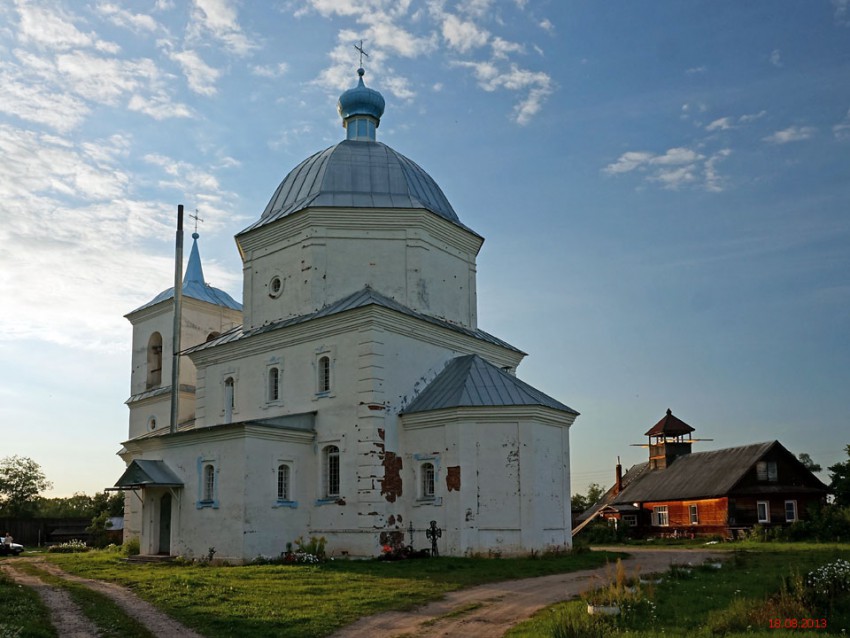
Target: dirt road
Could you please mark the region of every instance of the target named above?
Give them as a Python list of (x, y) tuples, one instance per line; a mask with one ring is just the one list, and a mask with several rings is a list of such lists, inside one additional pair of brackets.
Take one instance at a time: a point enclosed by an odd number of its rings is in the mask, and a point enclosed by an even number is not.
[[(363, 618), (334, 634), (332, 638), (362, 638), (412, 636), (423, 638), (474, 636), (478, 638), (500, 638), (510, 627), (528, 618), (540, 609), (554, 603), (577, 597), (583, 591), (602, 584), (613, 573), (610, 567), (542, 577), (488, 584), (451, 593), (441, 600), (408, 612), (389, 612)], [(699, 564), (708, 559), (722, 559), (723, 553), (704, 550), (679, 550), (635, 549), (629, 548), (630, 558), (623, 561), (630, 575), (636, 570), (643, 574), (666, 571), (671, 564)], [(619, 551), (623, 548), (595, 548)]]

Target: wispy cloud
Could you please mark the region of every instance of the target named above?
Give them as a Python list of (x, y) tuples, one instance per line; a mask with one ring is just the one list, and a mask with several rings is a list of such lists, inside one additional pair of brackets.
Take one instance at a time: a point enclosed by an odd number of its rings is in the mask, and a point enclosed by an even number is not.
[(215, 83), (221, 75), (220, 71), (206, 64), (197, 52), (193, 50), (184, 50), (179, 52), (169, 51), (168, 56), (173, 60), (178, 63), (186, 78), (189, 87), (192, 91), (201, 95), (210, 96), (217, 94)]
[(162, 28), (153, 17), (147, 14), (140, 13), (136, 14), (124, 9), (117, 4), (106, 2), (101, 2), (95, 7), (98, 12), (105, 17), (108, 21), (117, 26), (126, 28), (138, 32), (154, 32)]
[(813, 127), (803, 126), (791, 126), (783, 130), (777, 131), (770, 135), (763, 138), (763, 141), (774, 144), (784, 144), (792, 142), (808, 140), (816, 133), (817, 129)]
[(836, 139), (844, 141), (850, 140), (850, 111), (849, 109), (843, 120), (837, 124), (833, 126), (833, 133)]
[(255, 65), (251, 67), (252, 74), (259, 77), (270, 78), (272, 79), (281, 77), (287, 73), (288, 69), (287, 63), (282, 62), (275, 65)]
[(707, 70), (707, 67), (703, 64), (702, 66), (694, 67), (686, 69), (685, 73), (688, 75), (704, 74)]
[(693, 186), (716, 192), (723, 190), (723, 180), (717, 170), (717, 164), (732, 153), (728, 148), (715, 153), (708, 157), (692, 149), (684, 147), (672, 148), (661, 154), (644, 151), (630, 151), (622, 154), (617, 160), (603, 169), (604, 174), (617, 175), (638, 171), (650, 182), (659, 183), (664, 189), (675, 190), (688, 186)]
[(705, 130), (711, 132), (721, 130), (727, 130), (736, 128), (741, 125), (750, 123), (759, 119), (765, 115), (767, 111), (763, 110), (757, 113), (742, 115), (738, 117), (730, 116), (719, 118), (706, 125)]
[(218, 41), (229, 51), (241, 56), (248, 54), (257, 47), (244, 33), (238, 21), (237, 11), (229, 0), (195, 0), (187, 30), (187, 40), (191, 43), (200, 44), (207, 35)]
[(836, 23), (841, 26), (850, 26), (850, 0), (832, 0), (832, 3), (835, 8), (834, 19)]
[(781, 53), (779, 49), (774, 49), (771, 53), (770, 58), (769, 58), (772, 65), (776, 67), (781, 67), (783, 66), (781, 58)]
[(481, 47), (487, 44), (490, 34), (486, 29), (479, 28), (473, 21), (466, 21), (453, 14), (445, 14), (442, 23), (442, 35), (449, 47), (460, 53), (466, 53), (472, 49)]

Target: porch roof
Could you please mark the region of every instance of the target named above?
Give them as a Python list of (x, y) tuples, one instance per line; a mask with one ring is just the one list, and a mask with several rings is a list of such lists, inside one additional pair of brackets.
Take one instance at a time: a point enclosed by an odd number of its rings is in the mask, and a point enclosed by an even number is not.
[(161, 460), (148, 460), (138, 459), (132, 461), (123, 474), (118, 480), (113, 488), (124, 489), (135, 489), (147, 487), (183, 487), (183, 483), (177, 475)]

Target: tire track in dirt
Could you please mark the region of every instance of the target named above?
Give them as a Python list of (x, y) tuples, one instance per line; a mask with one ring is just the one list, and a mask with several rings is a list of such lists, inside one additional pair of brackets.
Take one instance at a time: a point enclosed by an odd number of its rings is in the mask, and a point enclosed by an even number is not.
[[(28, 558), (20, 560), (27, 560), (48, 573), (68, 581), (81, 584), (110, 598), (128, 615), (134, 618), (144, 625), (153, 635), (171, 638), (203, 638), (203, 636), (188, 628), (140, 598), (127, 588), (116, 584), (81, 577), (70, 574), (55, 565), (40, 558)], [(97, 632), (84, 635), (95, 636)], [(53, 623), (59, 630), (59, 624)]]
[(6, 574), (16, 583), (35, 590), (50, 612), (50, 621), (56, 629), (59, 638), (91, 638), (99, 635), (97, 628), (89, 619), (84, 616), (79, 608), (71, 599), (69, 594), (61, 588), (48, 585), (36, 577), (17, 570), (9, 564), (2, 564), (0, 568)]
[[(609, 566), (595, 569), (512, 581), (492, 583), (450, 593), (443, 599), (413, 610), (404, 612), (388, 612), (362, 618), (333, 634), (332, 638), (361, 638), (414, 636), (418, 638), (455, 638), (459, 636), (474, 636), (478, 638), (501, 638), (510, 627), (528, 618), (540, 609), (555, 603), (575, 598), (584, 591), (605, 584), (613, 575), (613, 569)], [(721, 559), (725, 553), (700, 550), (634, 550), (628, 547), (629, 558), (622, 560), (629, 573), (665, 572), (672, 564), (701, 563), (708, 559)], [(598, 548), (621, 552), (623, 548)]]

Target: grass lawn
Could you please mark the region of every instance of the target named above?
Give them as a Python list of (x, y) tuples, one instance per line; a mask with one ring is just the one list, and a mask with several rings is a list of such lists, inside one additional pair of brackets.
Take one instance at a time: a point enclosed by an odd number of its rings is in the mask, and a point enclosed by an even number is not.
[[(543, 610), (529, 621), (516, 626), (506, 635), (510, 638), (566, 638), (572, 636), (591, 638), (626, 634), (635, 638), (653, 638), (657, 636), (678, 636), (692, 638), (719, 636), (806, 636), (850, 633), (850, 592), (846, 592), (831, 611), (803, 609), (789, 596), (778, 599), (784, 578), (789, 590), (793, 590), (792, 579), (796, 573), (805, 578), (807, 573), (837, 559), (850, 560), (850, 545), (755, 543), (735, 543), (735, 549), (720, 569), (701, 567), (691, 571), (679, 570), (665, 576), (662, 582), (644, 589), (643, 594), (654, 603), (654, 610), (638, 619), (598, 620), (588, 615), (583, 600), (564, 603)], [(802, 618), (826, 619), (826, 629), (804, 630)], [(771, 629), (770, 618), (784, 625), (797, 623), (798, 629)]]
[(116, 553), (93, 552), (88, 554), (50, 554), (45, 557), (69, 572), (82, 576), (120, 583), (187, 625), (210, 637), (238, 635), (242, 638), (266, 636), (302, 638), (325, 636), (362, 616), (391, 610), (408, 609), (439, 598), (447, 592), (483, 583), (595, 568), (615, 559), (614, 554), (581, 552), (557, 557), (505, 559), (442, 558), (391, 562), (365, 561), (337, 561), (316, 565), (273, 565), (228, 567), (163, 564), (127, 564)]

